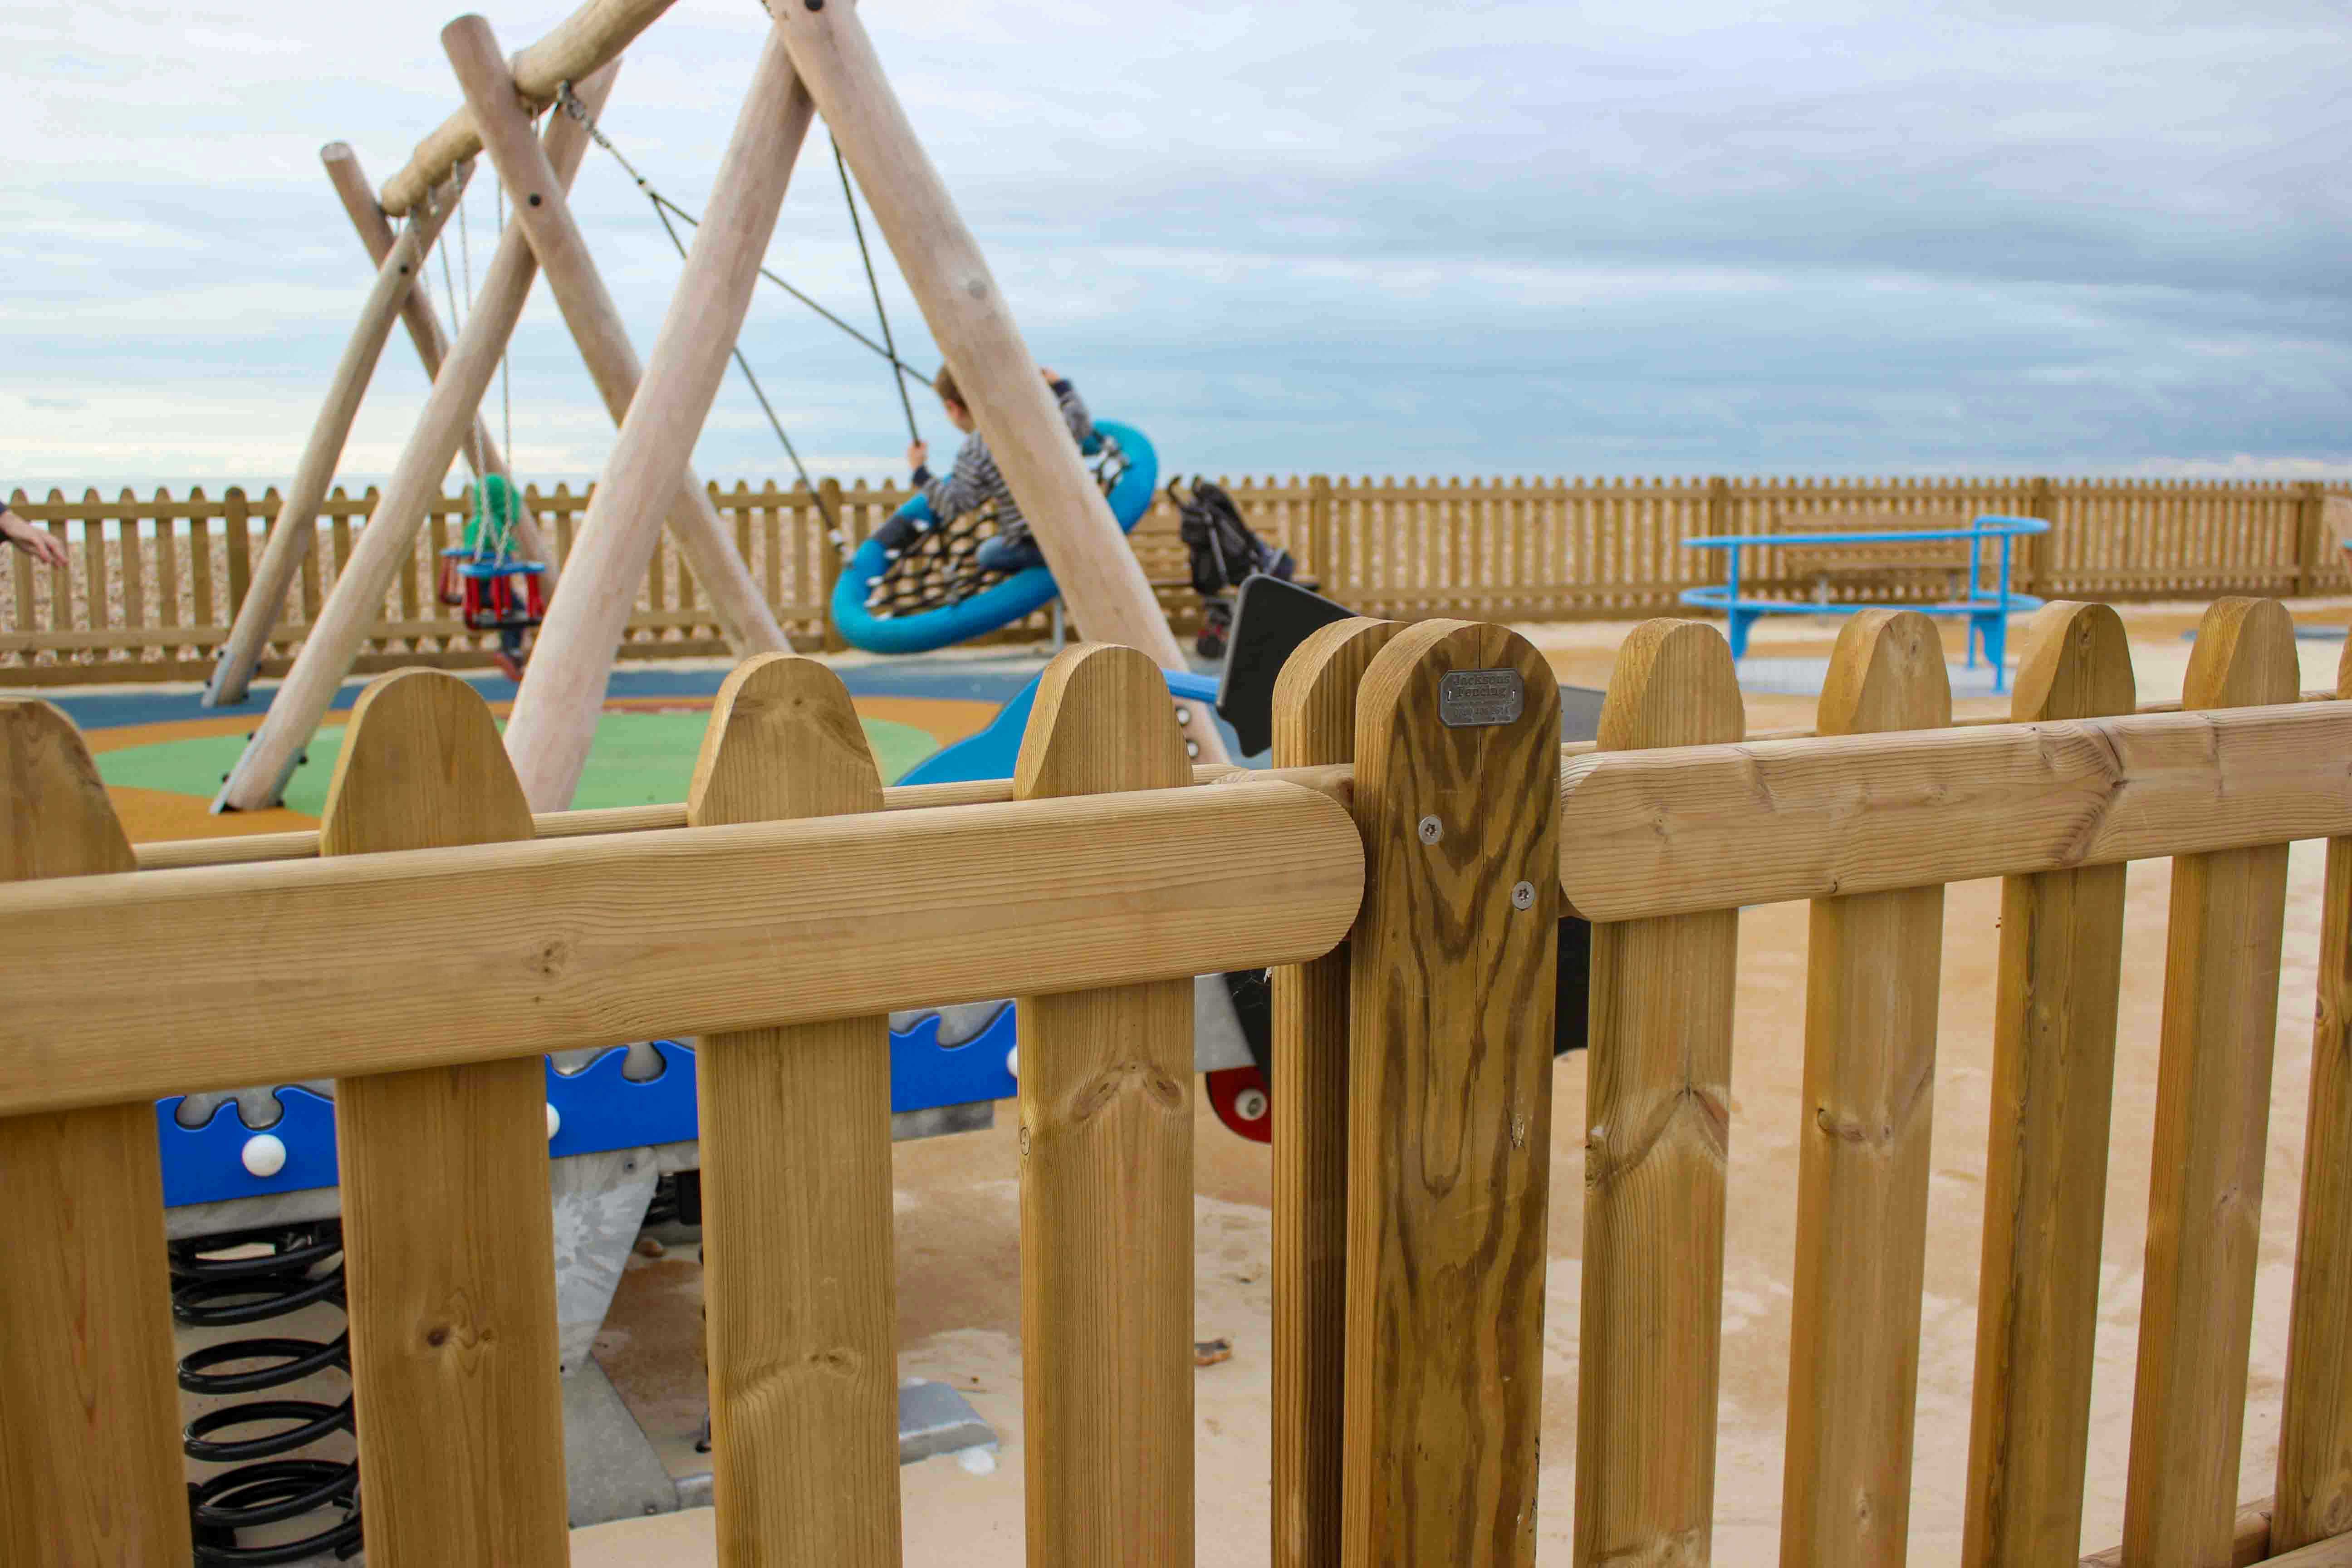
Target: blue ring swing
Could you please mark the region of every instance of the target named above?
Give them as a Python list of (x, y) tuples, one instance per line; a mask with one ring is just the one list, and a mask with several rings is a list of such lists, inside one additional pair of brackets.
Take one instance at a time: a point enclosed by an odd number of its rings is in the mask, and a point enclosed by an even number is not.
[[(878, 614), (868, 603), (893, 564), (880, 535), (865, 540), (845, 563), (829, 608), (836, 629), (848, 643), (866, 651), (888, 654), (923, 653), (972, 638), (1022, 618), (1051, 602), (1059, 591), (1047, 567), (1030, 567), (934, 607), (906, 614)], [(1115, 420), (1097, 420), (1097, 440), (1080, 448), (1091, 459), (1107, 454), (1106, 437), (1127, 464), (1106, 490), (1106, 498), (1122, 533), (1130, 532), (1151, 505), (1157, 492), (1159, 467), (1156, 449), (1140, 430)], [(919, 493), (894, 512), (890, 521), (937, 524), (927, 500)]]

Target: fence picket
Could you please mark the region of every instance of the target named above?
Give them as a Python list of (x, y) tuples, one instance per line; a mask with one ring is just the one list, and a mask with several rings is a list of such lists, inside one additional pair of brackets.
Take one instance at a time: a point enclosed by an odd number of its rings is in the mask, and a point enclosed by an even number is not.
[[(1272, 1101), (1274, 1183), (1273, 1298), (1274, 1419), (1272, 1560), (1276, 1568), (1322, 1568), (1339, 1560), (1343, 1469), (1349, 1017), (1349, 966), (1345, 948), (1315, 961), (1273, 970), (1275, 1057), (1282, 1063), (1280, 1089)], [(1318, 629), (1297, 648), (1279, 676), (1275, 697), (1273, 761), (1277, 768), (1353, 763), (1358, 690), (1373, 657), (1403, 627), (1396, 624), (1357, 617)]]
[[(900, 1550), (887, 1017), (880, 1016), (704, 1036), (697, 1058), (704, 1194), (704, 1284), (719, 1563), (727, 1568), (790, 1562), (897, 1568)], [(840, 677), (809, 658), (771, 654), (746, 662), (730, 675), (716, 699), (687, 805), (691, 826), (879, 811), (882, 787), (864, 732)]]
[(86, 510), (82, 520), (82, 563), (85, 613), (88, 630), (100, 631), (110, 626), (108, 555), (103, 505), (95, 489), (87, 489), (83, 499)]
[[(562, 1568), (569, 1556), (543, 1058), (535, 1054), (487, 1062), (338, 1079), (335, 1110), (349, 1289), (351, 1364), (370, 1563), (391, 1568), (496, 1563), (502, 1568)], [(459, 679), (436, 671), (408, 670), (373, 682), (354, 706), (321, 816), (321, 856), (529, 839), (532, 821), (485, 702)]]
[[(1969, 1568), (2030, 1568), (2070, 1560), (2079, 1547), (2093, 1374), (2127, 867), (2118, 863), (2004, 879), (1971, 1438), (1962, 1561)], [(2059, 601), (2036, 613), (2025, 637), (2011, 714), (2020, 723), (2129, 713), (2137, 702), (2127, 637), (2111, 607)]]
[[(1811, 905), (1793, 1298), (1780, 1561), (1822, 1568), (1900, 1568), (1906, 1548), (1929, 1172), (1928, 1164), (1944, 892), (1940, 885), (1817, 900)], [(1819, 706), (1822, 735), (1937, 728), (1949, 724), (1950, 703), (1941, 641), (1934, 623), (1914, 611), (1865, 610), (1850, 618), (1839, 637)]]
[(145, 599), (145, 552), (141, 544), (141, 521), (134, 494), (127, 489), (121, 491), (115, 514), (118, 518), (123, 624), (129, 628), (142, 629), (148, 625)]
[[(192, 1552), (179, 1432), (159, 1154), (152, 1105), (137, 1102), (0, 1119), (0, 1186), (16, 1214), (37, 1217), (38, 1242), (13, 1245), (0, 1283), (0, 1560), (26, 1565), (185, 1563)], [(133, 871), (136, 863), (89, 753), (68, 720), (44, 702), (0, 700), (0, 816), (37, 824), (37, 832), (0, 832), (0, 882)]]
[[(2234, 1517), (2260, 1226), (2288, 851), (2282, 844), (2175, 858), (2168, 932), (2147, 1255), (2125, 1510), (2124, 1552), (2133, 1568), (2195, 1568), (2228, 1561)], [(2218, 600), (2202, 619), (2182, 694), (2185, 710), (2293, 702), (2300, 682), (2291, 620), (2275, 600)]]
[[(2352, 1530), (2352, 1468), (2343, 1458), (2352, 1452), (2352, 837), (2328, 840), (2318, 966), (2318, 989), (2294, 1282), (2281, 1419), (2272, 1549), (2284, 1551)], [(2352, 700), (2352, 639), (2347, 639), (2337, 674), (2336, 696)]]
[[(1559, 700), (1549, 665), (1523, 639), (1499, 626), (1431, 620), (1397, 633), (1370, 663), (1358, 699), (1354, 814), (1366, 843), (1366, 894), (1351, 945), (1349, 1222), (1342, 1562), (1530, 1568), (1535, 1555), (1557, 948)], [(1499, 701), (1465, 725), (1440, 694), (1446, 678), (1476, 671), (1481, 691), (1517, 688), (1521, 702)]]
[[(1732, 910), (1596, 925), (1592, 931), (1574, 1562), (1706, 1562), (1713, 1516), (1738, 910)], [(1636, 628), (1621, 650), (1600, 721), (1600, 748), (1635, 749), (1740, 741), (1746, 716), (1727, 644), (1712, 626), (1655, 619)], [(1658, 1214), (1678, 1215), (1673, 1227), (1657, 1226)]]
[[(1192, 983), (1181, 980), (1018, 999), (1024, 1346), (1027, 1560), (1040, 1568), (1072, 1563), (1191, 1564), (1193, 1556), (1192, 1300)], [(1015, 774), (1020, 800), (1184, 786), (1192, 775), (1162, 676), (1141, 653), (1120, 646), (1084, 645), (1058, 655), (1041, 679)]]
[[(2183, 594), (2342, 588), (2341, 552), (2313, 542), (2312, 508), (2343, 503), (2336, 491), (2291, 484), (1991, 480), (1462, 479), (1241, 477), (1227, 487), (1266, 537), (1288, 543), (1328, 596), (1360, 610), (1410, 618), (1465, 613), (1556, 620), (1675, 613), (1680, 590), (1721, 578), (1724, 553), (1685, 549), (1684, 539), (1732, 529), (1795, 528), (1869, 505), (1910, 515), (1992, 509), (2048, 518), (2054, 531), (2019, 543), (2016, 586), (2049, 596), (2150, 598)], [(83, 578), (12, 562), (20, 603), (0, 670), (43, 665), (45, 682), (203, 675), (219, 637), (209, 535), (215, 520), (224, 526), (228, 605), (246, 592), (244, 552), (234, 519), (243, 490), (209, 501), (199, 489), (184, 502), (155, 493), (156, 536), (78, 549)], [(840, 561), (824, 537), (827, 516), (840, 520), (853, 546), (906, 492), (825, 479), (817, 496), (735, 485), (736, 539), (795, 638), (835, 651), (845, 646), (825, 613)], [(359, 668), (382, 668), (409, 654), (446, 664), (488, 662), (489, 647), (436, 603), (434, 550), (468, 509), (465, 491), (427, 506), (436, 537), (402, 565), (359, 655)], [(713, 641), (705, 595), (667, 546), (652, 561), (628, 627), (625, 658), (700, 650)], [(153, 580), (161, 626), (181, 626), (182, 567), (188, 573), (190, 639), (167, 646), (159, 667), (131, 639), (93, 640), (73, 622), (131, 591), (135, 577)], [(337, 491), (335, 562), (306, 555), (299, 625), (315, 616), (375, 498), (346, 502)], [(1160, 501), (1130, 536), (1150, 578), (1180, 577), (1185, 562), (1171, 508)], [(562, 563), (586, 500), (560, 485), (551, 499), (530, 493)], [(118, 503), (51, 496), (40, 517), (58, 537), (121, 510)], [(1745, 552), (1743, 582), (1769, 591), (1811, 587), (1786, 578), (1778, 550)], [(1201, 607), (1189, 593), (1168, 591), (1162, 603), (1181, 633), (1197, 626)], [(992, 636), (999, 642), (1036, 637), (1047, 622), (1035, 616)], [(1929, 595), (1940, 586), (1923, 581), (1897, 591)], [(185, 562), (176, 530), (188, 527)]]
[[(191, 630), (202, 634), (205, 647), (226, 630), (226, 623), (215, 614), (214, 574), (210, 521), (213, 512), (200, 505), (205, 500), (202, 487), (194, 487), (189, 493), (187, 546), (192, 580)], [(159, 489), (156, 498), (159, 512), (169, 514), (169, 490)]]

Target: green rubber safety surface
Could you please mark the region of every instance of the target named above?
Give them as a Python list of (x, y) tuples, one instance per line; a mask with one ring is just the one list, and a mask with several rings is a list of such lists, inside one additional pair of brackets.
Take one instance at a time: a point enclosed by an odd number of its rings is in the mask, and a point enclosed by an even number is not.
[[(572, 806), (583, 809), (684, 801), (708, 721), (707, 710), (611, 710), (602, 714)], [(100, 752), (95, 758), (102, 780), (110, 785), (213, 797), (247, 743), (242, 733), (173, 740)], [(323, 726), (312, 739), (286, 791), (284, 805), (314, 817), (321, 814), (344, 731), (342, 725)], [(939, 747), (936, 736), (906, 723), (865, 717), (861, 721), (884, 781), (892, 781)]]

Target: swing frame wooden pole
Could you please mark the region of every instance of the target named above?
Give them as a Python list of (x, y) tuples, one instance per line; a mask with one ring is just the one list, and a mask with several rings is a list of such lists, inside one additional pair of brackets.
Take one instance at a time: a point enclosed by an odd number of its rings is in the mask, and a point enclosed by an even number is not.
[[(434, 384), (411, 437), (309, 632), (299, 653), (257, 730), (213, 804), (215, 811), (257, 809), (275, 805), (383, 605), (384, 596), (404, 561), (410, 559), (416, 533), (496, 371), (539, 268), (519, 223), (509, 222), (471, 311)], [(545, 131), (549, 160), (564, 184), (576, 173), (589, 141), (583, 124), (559, 115)], [(617, 64), (606, 67), (575, 89), (593, 111), (609, 92)]]
[[(644, 376), (632, 342), (520, 100), (488, 21), (470, 14), (450, 23), (442, 33), (444, 47), (467, 96), (487, 153), (511, 195), (510, 205), (612, 418), (625, 434)], [(643, 416), (674, 431), (677, 462), (660, 466), (668, 481), (663, 489), (631, 494), (630, 506), (646, 510), (643, 546), (633, 574), (623, 582), (608, 570), (608, 547), (598, 542), (598, 519), (614, 515), (614, 502), (593, 503), (581, 531), (575, 566), (595, 563), (585, 593), (614, 623), (616, 647), (665, 510), (698, 580), (717, 611), (738, 658), (792, 647), (721, 520), (704, 482), (686, 462), (718, 385), (716, 371), (700, 400), (673, 403), (667, 387)], [(716, 363), (720, 371), (749, 299), (734, 310), (705, 310), (691, 277), (682, 279), (676, 299), (688, 302), (691, 321), (726, 328)], [(569, 787), (555, 800), (546, 781), (523, 769), (526, 792), (540, 809), (569, 805)], [(577, 644), (542, 630), (538, 647), (559, 668), (578, 655)], [(559, 632), (589, 608), (551, 608)], [(778, 205), (798, 136), (782, 152), (783, 173), (775, 177)], [(609, 655), (594, 668), (594, 696), (600, 706)], [(774, 222), (772, 216), (757, 228), (753, 265)], [(739, 228), (714, 203), (712, 222)], [(617, 445), (605, 470), (611, 478), (621, 448)]]
[[(620, 435), (594, 489), (574, 555), (572, 586), (551, 605), (509, 720), (506, 744), (534, 810), (569, 805), (601, 710), (606, 679), (667, 507), (679, 528), (681, 485), (708, 506), (708, 495), (688, 461), (722, 380), (814, 110), (780, 37), (771, 30), (715, 182), (709, 211), (696, 236), (643, 380), (607, 299), (560, 202), (516, 207), (555, 233), (541, 255), (568, 313), (585, 304), (582, 346), (599, 325), (607, 360), (628, 371)], [(530, 144), (488, 24), (476, 16), (451, 22), (443, 40), (510, 192), (533, 190), (527, 169), (509, 170)], [(708, 532), (749, 590), (750, 574), (713, 514)]]
[[(541, 581), (544, 592), (551, 595), (558, 584), (561, 569), (551, 544), (522, 495), (508, 458), (490, 434), (485, 418), (477, 411), (469, 442), (460, 451), (478, 477), (495, 472), (514, 487), (517, 501), (515, 540), (522, 552), (546, 566)], [(322, 149), (322, 161), (357, 234), (372, 258), (379, 262), (394, 242), (394, 233), (353, 152), (342, 142)], [(402, 306), (403, 321), (428, 378), (436, 377), (447, 353), (448, 342), (426, 287), (414, 289)]]
[[(814, 10), (804, 4), (781, 5), (774, 13), (801, 77), (864, 193), (969, 405), (1045, 553), (1063, 598), (1085, 637), (1136, 647), (1165, 670), (1190, 668), (1139, 563), (1087, 468), (979, 248), (903, 111), (852, 0), (836, 0)], [(1202, 723), (1192, 735), (1202, 762), (1227, 761), (1216, 727)]]
[(463, 195), (471, 166), (463, 166), (380, 257), (376, 279), (359, 314), (270, 529), (252, 578), (200, 701), (205, 707), (242, 702), (300, 562), (314, 546), (316, 519), (383, 350), (435, 242)]
[[(667, 11), (675, 0), (587, 0), (541, 38), (515, 54), (510, 70), (527, 113), (535, 114), (553, 102), (564, 81), (577, 85), (604, 66), (620, 58), (628, 46)], [(470, 109), (460, 108), (418, 144), (409, 162), (385, 183), (381, 198), (382, 211), (396, 218), (405, 213), (446, 175), (447, 170), (480, 153), (482, 145)]]

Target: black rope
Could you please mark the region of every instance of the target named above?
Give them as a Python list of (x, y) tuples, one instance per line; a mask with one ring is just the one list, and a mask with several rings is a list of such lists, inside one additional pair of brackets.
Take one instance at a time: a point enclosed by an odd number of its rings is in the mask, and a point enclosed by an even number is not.
[[(698, 228), (698, 220), (660, 195), (602, 131), (566, 81), (559, 86), (559, 100), (564, 110), (583, 125), (594, 142), (619, 163), (646, 197), (682, 262), (689, 251), (670, 219), (672, 214)], [(740, 343), (730, 346), (731, 356), (752, 392), (803, 487), (808, 490), (825, 524), (827, 538), (839, 552), (846, 552), (847, 539), (790, 438)], [(806, 301), (856, 336), (862, 336), (811, 301)], [(798, 292), (776, 278), (772, 279), (797, 296)], [(773, 278), (762, 265), (761, 274)]]
[[(871, 254), (864, 232), (850, 175), (837, 142), (829, 136), (843, 192), (883, 336), (884, 344), (893, 364), (899, 363)], [(892, 384), (900, 398), (911, 441), (920, 443), (921, 439), (902, 375), (894, 374)]]
[[(617, 161), (655, 207), (698, 229), (701, 220), (651, 185), (650, 182), (609, 139), (566, 82), (559, 85), (558, 103), (584, 127), (595, 143)], [(759, 268), (760, 275), (873, 353), (889, 363), (898, 377), (910, 377), (928, 388), (931, 378), (898, 357), (892, 346), (880, 342), (834, 312), (762, 264)]]
[[(826, 526), (827, 537), (838, 550), (846, 551), (846, 537), (824, 502), (822, 492), (808, 471), (776, 414), (747, 357), (737, 343), (730, 352), (780, 441), (802, 484), (807, 489)], [(688, 247), (658, 204), (654, 210), (682, 261), (688, 257)]]

